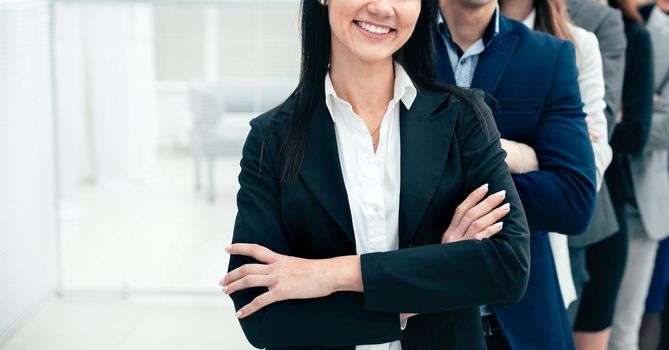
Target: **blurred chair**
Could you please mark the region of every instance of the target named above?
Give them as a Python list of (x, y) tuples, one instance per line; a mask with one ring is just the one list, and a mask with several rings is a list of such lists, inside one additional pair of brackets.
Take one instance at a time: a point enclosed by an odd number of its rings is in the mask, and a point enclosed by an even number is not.
[(221, 91), (217, 85), (205, 82), (193, 82), (189, 88), (189, 108), (193, 117), (193, 123), (190, 135), (194, 163), (195, 175), (195, 187), (196, 191), (201, 191), (201, 166), (202, 160), (206, 161), (208, 177), (208, 198), (210, 202), (215, 201), (214, 162), (217, 157), (224, 155), (226, 150), (229, 146), (225, 143), (224, 131), (221, 127), (221, 121), (225, 107)]
[(288, 97), (298, 82), (295, 78), (275, 77), (266, 78), (242, 78), (224, 79), (217, 83), (199, 81), (191, 83), (188, 92), (189, 108), (193, 117), (193, 125), (190, 136), (194, 156), (195, 174), (195, 187), (198, 192), (201, 188), (201, 160), (207, 161), (208, 198), (212, 203), (215, 199), (214, 167), (216, 158), (226, 156), (241, 157), (241, 148), (250, 128), (249, 121), (263, 111), (269, 110), (275, 107)]

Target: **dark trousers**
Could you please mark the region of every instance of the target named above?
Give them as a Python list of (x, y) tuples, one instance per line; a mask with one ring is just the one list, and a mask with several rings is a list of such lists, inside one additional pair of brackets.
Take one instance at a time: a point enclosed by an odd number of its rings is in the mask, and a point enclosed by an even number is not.
[(510, 350), (511, 348), (497, 320), (494, 315), (490, 315), (486, 316), (483, 316), (482, 319), (483, 326), (486, 344), (488, 350)]

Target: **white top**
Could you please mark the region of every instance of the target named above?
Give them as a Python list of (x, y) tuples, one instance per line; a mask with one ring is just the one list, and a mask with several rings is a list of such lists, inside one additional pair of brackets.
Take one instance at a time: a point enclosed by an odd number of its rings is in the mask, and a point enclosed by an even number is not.
[(576, 44), (576, 60), (578, 72), (578, 80), (584, 112), (591, 120), (589, 127), (598, 132), (601, 136), (597, 141), (592, 143), (595, 158), (597, 189), (601, 188), (604, 174), (612, 160), (612, 150), (609, 144), (607, 122), (604, 111), (606, 107), (605, 97), (605, 86), (602, 60), (597, 37), (592, 33), (569, 23), (568, 28)]
[[(597, 190), (599, 190), (603, 182), (603, 176), (612, 159), (612, 150), (608, 142), (608, 136), (607, 121), (604, 112), (606, 105), (604, 100), (605, 90), (602, 61), (597, 38), (594, 34), (572, 24), (568, 22), (568, 29), (574, 40), (576, 48), (576, 61), (578, 72), (578, 80), (584, 112), (591, 120), (589, 127), (598, 132), (600, 137), (596, 142), (592, 142), (595, 161)], [(563, 301), (566, 307), (576, 300), (577, 296), (572, 274), (569, 253), (567, 236), (557, 233), (548, 233)], [(525, 25), (533, 29), (536, 15), (533, 9), (530, 14), (522, 21)]]
[[(328, 72), (325, 79), (325, 102), (334, 122), (339, 158), (350, 207), (357, 254), (397, 250), (399, 246), (399, 232), (400, 164), (400, 100), (408, 110), (417, 96), (417, 91), (406, 72), (399, 64), (395, 63), (394, 97), (389, 103), (379, 131), (379, 143), (374, 154), (371, 135), (363, 119), (354, 112), (351, 104), (339, 98), (334, 89)], [(391, 343), (356, 346), (356, 350), (401, 350), (400, 340)], [(401, 325), (398, 314), (398, 328)]]

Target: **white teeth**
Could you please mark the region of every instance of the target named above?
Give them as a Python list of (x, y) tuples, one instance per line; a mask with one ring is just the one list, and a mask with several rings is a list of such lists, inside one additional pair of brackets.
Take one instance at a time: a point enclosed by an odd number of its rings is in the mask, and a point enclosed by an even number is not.
[(357, 21), (355, 22), (363, 29), (369, 32), (376, 34), (385, 34), (389, 33), (391, 29), (387, 27), (382, 27), (373, 25), (365, 22)]

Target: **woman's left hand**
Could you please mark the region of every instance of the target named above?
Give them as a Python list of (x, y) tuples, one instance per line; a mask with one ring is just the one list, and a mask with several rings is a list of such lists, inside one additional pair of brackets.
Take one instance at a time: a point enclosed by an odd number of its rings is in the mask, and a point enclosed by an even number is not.
[[(226, 250), (230, 255), (241, 255), (250, 257), (262, 263), (260, 264), (246, 264), (228, 273), (219, 283), (226, 294), (254, 287), (265, 287), (270, 290), (265, 292), (243, 307), (237, 313), (237, 317), (243, 318), (266, 306), (275, 302), (291, 299), (306, 299), (324, 297), (337, 291), (340, 279), (332, 273), (346, 271), (345, 259), (350, 257), (341, 257), (329, 259), (305, 259), (288, 256), (276, 253), (267, 248), (257, 244), (249, 244), (239, 243), (230, 245)], [(347, 266), (355, 266), (352, 263)]]

